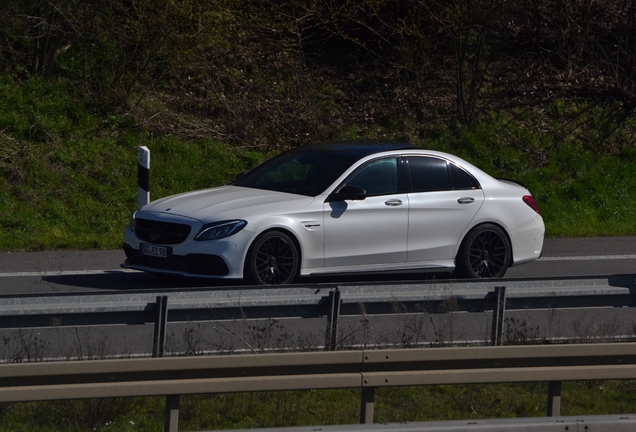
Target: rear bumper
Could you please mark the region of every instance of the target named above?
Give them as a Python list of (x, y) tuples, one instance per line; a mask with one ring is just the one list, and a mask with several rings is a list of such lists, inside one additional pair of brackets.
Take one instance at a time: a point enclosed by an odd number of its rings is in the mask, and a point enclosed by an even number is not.
[(543, 247), (545, 231), (544, 223), (542, 218), (539, 216), (534, 219), (518, 225), (514, 231), (514, 236), (511, 238), (514, 256), (514, 262), (511, 264), (514, 266), (534, 261), (540, 258), (543, 251)]

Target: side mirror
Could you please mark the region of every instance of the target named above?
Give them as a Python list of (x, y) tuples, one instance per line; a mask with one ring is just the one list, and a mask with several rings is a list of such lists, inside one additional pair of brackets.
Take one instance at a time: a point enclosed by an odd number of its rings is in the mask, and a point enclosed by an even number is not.
[(361, 187), (353, 185), (345, 185), (337, 191), (331, 194), (327, 201), (334, 201), (357, 200), (364, 200), (366, 197), (366, 190)]

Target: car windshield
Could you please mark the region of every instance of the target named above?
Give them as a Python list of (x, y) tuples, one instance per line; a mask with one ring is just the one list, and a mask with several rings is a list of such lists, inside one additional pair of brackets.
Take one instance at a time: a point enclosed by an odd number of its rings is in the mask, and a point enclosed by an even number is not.
[(267, 161), (245, 174), (232, 184), (236, 186), (276, 191), (311, 196), (316, 196), (322, 193), (330, 185), (353, 163), (353, 159), (339, 155), (313, 151), (291, 150)]

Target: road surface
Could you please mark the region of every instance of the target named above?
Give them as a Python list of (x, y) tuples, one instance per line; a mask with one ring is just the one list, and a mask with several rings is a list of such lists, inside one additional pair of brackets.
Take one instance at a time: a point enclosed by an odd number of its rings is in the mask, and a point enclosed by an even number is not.
[[(75, 292), (113, 290), (151, 289), (196, 286), (222, 287), (228, 285), (228, 281), (218, 281), (162, 278), (119, 268), (125, 257), (121, 250), (107, 251), (72, 251), (0, 253), (0, 295)], [(546, 239), (542, 258), (536, 262), (509, 268), (506, 278), (522, 278), (630, 274), (636, 273), (636, 237), (603, 237), (596, 238)], [(358, 281), (388, 280), (395, 281), (403, 279), (448, 278), (445, 274), (435, 275), (408, 274), (404, 275), (376, 275), (312, 278), (301, 279), (299, 283), (342, 282), (350, 283)]]

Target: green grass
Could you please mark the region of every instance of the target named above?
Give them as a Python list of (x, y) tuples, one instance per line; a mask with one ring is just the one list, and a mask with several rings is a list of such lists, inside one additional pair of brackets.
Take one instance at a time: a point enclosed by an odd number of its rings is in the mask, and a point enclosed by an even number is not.
[[(129, 113), (100, 114), (92, 111), (92, 105), (85, 95), (63, 80), (48, 82), (35, 78), (20, 82), (6, 76), (0, 78), (0, 250), (110, 249), (119, 247), (123, 230), (136, 206), (136, 146), (148, 146), (151, 151), (151, 199), (190, 190), (226, 184), (239, 174), (282, 149), (272, 148), (258, 151), (249, 144), (232, 145), (209, 138), (185, 139), (175, 135), (158, 135), (136, 124), (137, 120)], [(586, 102), (556, 100), (545, 109), (548, 114), (492, 114), (469, 126), (452, 125), (421, 130), (413, 142), (419, 146), (456, 153), (496, 177), (518, 180), (526, 184), (537, 200), (546, 224), (548, 237), (636, 235), (636, 225), (632, 222), (636, 211), (636, 123), (633, 117), (622, 115), (619, 105), (591, 106)], [(354, 124), (341, 131), (333, 130), (335, 136), (350, 137), (361, 133)], [(397, 120), (385, 137), (397, 136), (407, 125)], [(365, 130), (375, 130), (367, 124)]]
[(9, 174), (0, 180), (0, 224), (5, 235), (0, 237), (0, 250), (93, 249), (113, 248), (118, 246), (124, 228), (137, 204), (136, 159), (138, 145), (145, 145), (151, 148), (151, 197), (156, 198), (181, 191), (215, 186), (226, 183), (253, 164), (255, 157), (247, 152), (235, 152), (224, 145), (208, 140), (191, 143), (178, 142), (168, 137), (158, 138), (130, 134), (118, 139), (100, 136), (83, 139), (70, 139), (48, 145), (29, 144), (15, 150), (19, 155), (19, 161), (8, 166)]
[(225, 184), (260, 160), (262, 156), (250, 150), (236, 149), (210, 139), (184, 141), (168, 136), (153, 136), (143, 131), (111, 129), (111, 118), (103, 119), (91, 114), (85, 106), (73, 106), (79, 103), (65, 83), (47, 84), (34, 80), (22, 87), (5, 78), (0, 85), (0, 162), (0, 228), (3, 234), (0, 238), (0, 250), (101, 249), (119, 247), (123, 230), (136, 206), (137, 198), (137, 146), (144, 145), (151, 148), (151, 197), (156, 198), (179, 192)]
[[(263, 428), (268, 427), (352, 424), (359, 423), (360, 390), (308, 390), (302, 391), (181, 396), (179, 430), (186, 431)], [(547, 402), (547, 383), (525, 383), (519, 384), (467, 385), (387, 388), (376, 390), (375, 405), (375, 423), (382, 423), (469, 419), (541, 417), (546, 416)], [(121, 399), (9, 404), (0, 404), (0, 431), (76, 431), (111, 430), (124, 432), (161, 430), (163, 426), (164, 398)], [(636, 398), (633, 381), (563, 382), (561, 415), (567, 416), (632, 413)]]

